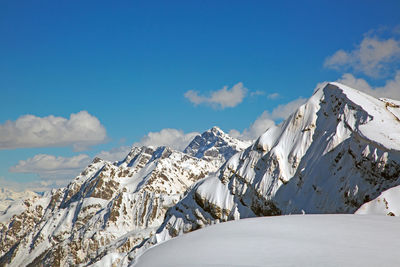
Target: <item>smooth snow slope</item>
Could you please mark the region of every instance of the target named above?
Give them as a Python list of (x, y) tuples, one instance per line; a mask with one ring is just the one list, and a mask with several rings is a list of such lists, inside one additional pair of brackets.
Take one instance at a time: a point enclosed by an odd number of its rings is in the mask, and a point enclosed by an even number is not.
[(135, 266), (220, 266), (352, 266), (400, 266), (400, 258), (397, 250), (400, 246), (400, 218), (378, 216), (346, 215), (294, 215), (292, 216), (262, 217), (229, 222), (212, 226), (180, 236), (150, 249), (139, 258)]

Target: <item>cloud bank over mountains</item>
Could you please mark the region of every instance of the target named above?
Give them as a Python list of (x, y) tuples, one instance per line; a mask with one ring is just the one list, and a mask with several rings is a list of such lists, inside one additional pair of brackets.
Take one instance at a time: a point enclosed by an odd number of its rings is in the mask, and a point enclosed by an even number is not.
[(400, 71), (397, 71), (395, 77), (391, 79), (386, 80), (384, 86), (376, 87), (372, 87), (366, 80), (361, 78), (357, 78), (353, 75), (349, 73), (342, 74), (344, 75), (336, 81), (342, 83), (351, 87), (358, 88), (358, 89), (376, 97), (382, 97), (391, 98), (396, 100), (400, 100)]
[(104, 127), (97, 118), (86, 111), (82, 111), (70, 115), (69, 119), (61, 117), (57, 117), (52, 115), (45, 117), (39, 117), (32, 115), (25, 115), (20, 117), (15, 121), (7, 121), (3, 124), (0, 124), (0, 149), (30, 148), (39, 147), (55, 147), (72, 146), (75, 151), (81, 151), (86, 149), (91, 146), (103, 143), (107, 137), (106, 131)]
[(391, 73), (393, 69), (393, 65), (398, 66), (400, 55), (400, 41), (394, 38), (382, 39), (376, 36), (366, 36), (356, 48), (351, 51), (345, 51), (341, 49), (337, 51), (331, 56), (327, 57), (324, 63), (325, 67), (337, 70), (344, 71), (352, 70), (358, 73), (364, 74), (370, 77), (377, 78), (382, 76), (386, 76)]
[(158, 132), (150, 132), (146, 135), (138, 142), (133, 144), (133, 146), (168, 146), (174, 149), (182, 151), (189, 143), (194, 137), (201, 133), (195, 132), (185, 133), (181, 130), (168, 128), (165, 128)]
[(234, 129), (230, 130), (229, 133), (233, 137), (245, 140), (253, 140), (257, 138), (269, 128), (275, 125), (275, 123), (286, 118), (300, 106), (305, 103), (306, 99), (301, 97), (285, 104), (279, 105), (271, 111), (265, 111), (247, 128), (240, 132)]
[(70, 157), (57, 157), (52, 155), (44, 154), (38, 154), (33, 157), (26, 160), (20, 160), (18, 164), (14, 166), (9, 169), (10, 172), (25, 173), (35, 173), (44, 178), (58, 179), (71, 178), (78, 174), (81, 169), (90, 163), (91, 159), (87, 154), (81, 154), (76, 156)]
[[(333, 55), (326, 58), (324, 63), (324, 67), (337, 70), (341, 73), (341, 77), (336, 80), (339, 82), (367, 93), (378, 98), (382, 97), (387, 98), (400, 99), (400, 50), (399, 27), (390, 31), (385, 28), (376, 30), (372, 30), (366, 34), (359, 44), (352, 51), (346, 51), (342, 49), (336, 51)], [(372, 85), (367, 79), (375, 80), (375, 84), (378, 79), (381, 85)], [(356, 77), (353, 73), (366, 76), (364, 77)], [(384, 33), (388, 33), (388, 36), (383, 37)]]
[[(230, 89), (226, 86), (219, 90), (212, 91), (209, 96), (205, 96), (199, 95), (198, 91), (192, 90), (187, 91), (184, 95), (189, 101), (195, 105), (206, 104), (211, 106), (215, 108), (219, 108), (224, 109), (228, 107), (232, 108), (243, 102), (243, 100), (246, 96), (248, 89), (244, 87), (243, 83), (239, 82)], [(259, 94), (259, 92), (256, 93)]]

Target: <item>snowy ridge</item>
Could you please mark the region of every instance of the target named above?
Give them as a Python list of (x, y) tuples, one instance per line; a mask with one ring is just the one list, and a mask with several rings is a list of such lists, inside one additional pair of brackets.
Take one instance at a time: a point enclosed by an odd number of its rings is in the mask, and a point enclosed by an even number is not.
[[(379, 196), (381, 192), (400, 184), (400, 122), (397, 116), (400, 107), (392, 101), (376, 99), (359, 91), (337, 83), (328, 83), (317, 90), (309, 100), (280, 125), (269, 129), (250, 147), (230, 158), (221, 168), (218, 173), (198, 182), (188, 194), (174, 207), (167, 212), (165, 221), (158, 231), (147, 243), (144, 248), (184, 233), (192, 231), (210, 224), (250, 217), (289, 214), (314, 213), (353, 213), (363, 204)], [(134, 253), (140, 254), (140, 250)]]
[(29, 198), (22, 208), (16, 204), (9, 208), (17, 211), (6, 218), (0, 223), (0, 265), (21, 266), (43, 264), (47, 266), (96, 265), (100, 266), (105, 262), (117, 264), (127, 252), (155, 233), (156, 229), (162, 224), (167, 209), (177, 203), (192, 184), (218, 169), (220, 157), (202, 159), (165, 147), (134, 147), (123, 161), (113, 163), (95, 158), (91, 164), (66, 187), (48, 192), (42, 197)]

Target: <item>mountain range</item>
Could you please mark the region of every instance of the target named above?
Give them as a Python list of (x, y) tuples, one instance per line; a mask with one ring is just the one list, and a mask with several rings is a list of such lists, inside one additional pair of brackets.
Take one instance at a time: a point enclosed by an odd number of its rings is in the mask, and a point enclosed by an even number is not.
[(252, 142), (242, 141), (232, 137), (215, 127), (195, 137), (183, 152), (166, 147), (134, 147), (122, 161), (112, 163), (96, 157), (68, 186), (47, 192), (42, 196), (36, 195), (13, 204), (0, 214), (0, 266), (121, 266), (134, 265), (148, 248), (182, 234), (223, 222), (253, 217), (298, 214), (325, 214), (330, 213), (400, 215), (400, 101), (375, 98), (357, 90), (338, 83), (325, 83), (315, 90), (310, 99), (280, 124), (269, 128), (258, 138)]

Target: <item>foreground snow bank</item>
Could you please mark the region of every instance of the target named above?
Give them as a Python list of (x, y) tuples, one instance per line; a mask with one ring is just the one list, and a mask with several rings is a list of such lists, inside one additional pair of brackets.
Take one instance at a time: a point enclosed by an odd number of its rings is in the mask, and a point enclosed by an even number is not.
[(150, 249), (139, 258), (135, 266), (381, 266), (400, 266), (400, 258), (396, 249), (400, 247), (400, 218), (379, 216), (359, 215), (294, 215), (292, 216), (262, 217), (229, 222), (212, 226), (180, 236)]

